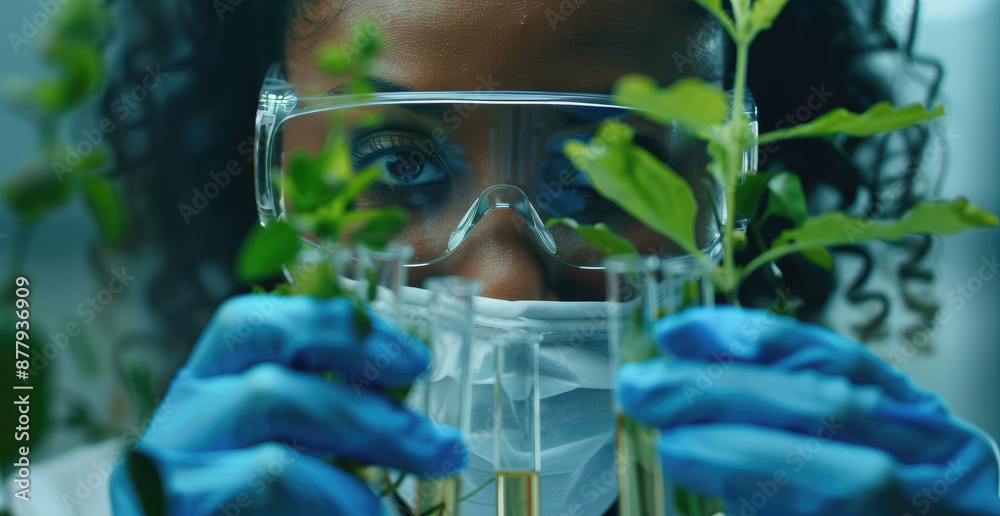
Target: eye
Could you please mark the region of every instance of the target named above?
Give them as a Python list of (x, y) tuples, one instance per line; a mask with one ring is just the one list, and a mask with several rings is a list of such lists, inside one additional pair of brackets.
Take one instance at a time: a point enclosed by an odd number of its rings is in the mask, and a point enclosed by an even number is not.
[(405, 131), (381, 131), (366, 135), (358, 139), (352, 149), (352, 164), (357, 169), (372, 166), (377, 167), (381, 172), (381, 176), (372, 187), (373, 201), (377, 198), (387, 204), (413, 205), (432, 199), (448, 188), (452, 180), (451, 173), (438, 152), (433, 139)]

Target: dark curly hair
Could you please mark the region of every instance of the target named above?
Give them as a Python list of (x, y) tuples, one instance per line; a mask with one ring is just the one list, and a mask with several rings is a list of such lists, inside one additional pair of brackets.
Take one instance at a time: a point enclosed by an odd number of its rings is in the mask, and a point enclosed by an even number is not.
[[(116, 97), (139, 83), (152, 65), (171, 75), (162, 92), (141, 105), (109, 139), (117, 158), (116, 171), (125, 188), (133, 210), (132, 246), (154, 245), (163, 260), (148, 298), (163, 327), (160, 346), (177, 353), (177, 361), (186, 355), (216, 305), (224, 298), (247, 288), (232, 282), (229, 272), (239, 243), (255, 219), (251, 168), (243, 145), (252, 137), (258, 88), (269, 65), (283, 57), (286, 29), (296, 17), (309, 17), (308, 0), (173, 0), (109, 0), (123, 29), (109, 45), (114, 70), (102, 106), (110, 106)], [(886, 7), (883, 0), (791, 1), (772, 29), (761, 36), (752, 48), (749, 84), (757, 102), (761, 130), (769, 130), (802, 107), (813, 88), (825, 88), (834, 94), (809, 116), (814, 117), (839, 106), (858, 112), (881, 100), (895, 100), (887, 75), (871, 58), (896, 55), (911, 68), (927, 64), (912, 55), (912, 44), (900, 44), (882, 23)], [(811, 209), (858, 207), (859, 200), (868, 199), (860, 211), (868, 212), (882, 187), (902, 180), (906, 192), (882, 214), (896, 215), (910, 208), (917, 198), (916, 183), (920, 154), (930, 137), (927, 128), (916, 128), (885, 138), (792, 141), (781, 144), (780, 149), (762, 149), (762, 170), (792, 170), (801, 174), (808, 198), (827, 200)], [(767, 271), (756, 274), (745, 283), (743, 302), (751, 306), (766, 306), (790, 293), (804, 302), (797, 316), (815, 320), (835, 289), (833, 275), (796, 256), (782, 260), (783, 282), (777, 286)], [(861, 256), (867, 265), (847, 293), (852, 302), (878, 301), (881, 310), (860, 336), (869, 337), (884, 320), (889, 308), (889, 295), (865, 289), (874, 257), (861, 246), (839, 250)], [(211, 180), (209, 173), (223, 170), (235, 159), (243, 171), (201, 209), (182, 213), (180, 204), (191, 206), (195, 192)], [(930, 278), (918, 265), (931, 243), (927, 238), (901, 243), (913, 256), (899, 274), (906, 281)], [(934, 79), (926, 87), (928, 104), (935, 98), (940, 72), (933, 64)], [(908, 40), (912, 40), (917, 12), (913, 12)], [(741, 260), (758, 251), (751, 244)], [(772, 234), (781, 229), (780, 224), (764, 229)]]
[[(926, 94), (921, 103), (929, 105), (935, 102), (943, 75), (941, 64), (913, 55), (920, 1), (907, 14), (906, 41), (897, 41), (886, 17), (887, 2), (880, 0), (842, 0), (827, 2), (790, 1), (771, 31), (762, 34), (751, 49), (749, 85), (758, 105), (761, 132), (792, 122), (801, 123), (840, 107), (859, 113), (879, 101), (899, 102), (896, 93), (903, 82)], [(773, 171), (790, 170), (799, 173), (812, 213), (830, 209), (850, 209), (869, 218), (899, 217), (923, 197), (933, 196), (940, 177), (933, 179), (931, 188), (919, 187), (923, 153), (933, 135), (928, 126), (918, 126), (894, 133), (864, 139), (852, 138), (784, 141), (777, 150), (769, 146), (760, 150), (761, 169)], [(761, 271), (749, 280), (742, 293), (751, 306), (765, 306), (788, 301), (787, 296), (801, 299), (800, 319), (816, 320), (834, 290), (834, 276), (797, 255), (779, 261), (784, 281), (767, 282), (768, 271)], [(874, 270), (875, 258), (865, 246), (855, 245), (833, 249), (835, 254), (851, 254), (863, 260), (860, 272), (846, 287), (846, 296), (852, 304), (875, 302), (879, 308), (857, 331), (862, 342), (880, 334), (891, 307), (890, 294), (865, 287)], [(908, 257), (897, 272), (904, 303), (927, 320), (939, 307), (910, 293), (910, 283), (931, 281), (933, 275), (920, 264), (932, 247), (931, 237), (914, 237), (896, 244)], [(762, 229), (766, 240), (777, 235), (783, 227), (780, 222)], [(829, 97), (818, 109), (813, 109), (810, 96)], [(744, 260), (758, 253), (760, 249), (752, 244)]]

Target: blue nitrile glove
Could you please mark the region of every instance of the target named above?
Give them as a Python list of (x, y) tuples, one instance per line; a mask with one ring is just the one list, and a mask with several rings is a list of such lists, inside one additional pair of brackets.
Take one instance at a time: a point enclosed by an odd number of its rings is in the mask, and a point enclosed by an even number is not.
[[(303, 297), (250, 295), (233, 298), (220, 307), (198, 341), (185, 366), (179, 370), (135, 451), (152, 462), (160, 477), (167, 514), (188, 516), (247, 515), (309, 515), (328, 514), (369, 516), (381, 513), (379, 497), (359, 479), (319, 459), (328, 454), (424, 475), (451, 473), (464, 465), (465, 453), (457, 432), (441, 428), (386, 397), (377, 389), (408, 384), (428, 367), (430, 355), (422, 342), (397, 332), (387, 321), (371, 316), (371, 331), (361, 340), (353, 307), (346, 299), (320, 300)], [(111, 496), (115, 516), (142, 514), (127, 466), (119, 466), (112, 477)], [(344, 373), (344, 380), (326, 381), (320, 376), (325, 370)]]
[(791, 515), (915, 516), (920, 515), (1000, 515), (997, 460), (991, 443), (968, 424), (951, 415), (936, 396), (920, 389), (854, 341), (826, 329), (761, 311), (723, 307), (711, 309), (693, 309), (657, 322), (655, 334), (661, 348), (676, 360), (659, 359), (623, 366), (616, 381), (624, 411), (645, 423), (661, 429), (660, 449), (665, 474), (686, 488), (725, 500), (727, 514), (740, 516)]

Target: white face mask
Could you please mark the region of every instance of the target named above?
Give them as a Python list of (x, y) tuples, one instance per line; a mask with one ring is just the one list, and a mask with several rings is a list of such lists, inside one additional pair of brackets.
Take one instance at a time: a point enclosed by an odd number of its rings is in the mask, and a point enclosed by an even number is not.
[[(494, 434), (493, 423), (495, 366), (493, 341), (486, 336), (524, 331), (537, 335), (541, 344), (539, 353), (541, 430), (541, 516), (601, 516), (617, 498), (617, 478), (614, 460), (615, 446), (611, 399), (611, 378), (609, 374), (605, 303), (599, 302), (508, 301), (476, 297), (473, 305), (476, 334), (471, 350), (472, 378), (472, 424), (467, 447), (470, 453), (468, 467), (461, 473), (461, 497), (494, 478)], [(426, 326), (431, 291), (405, 286), (400, 300), (404, 323), (419, 328)], [(491, 484), (459, 505), (462, 516), (495, 514), (496, 484)], [(416, 384), (405, 402), (416, 411), (424, 411), (425, 385)], [(409, 502), (415, 499), (416, 482), (405, 482), (399, 491)]]

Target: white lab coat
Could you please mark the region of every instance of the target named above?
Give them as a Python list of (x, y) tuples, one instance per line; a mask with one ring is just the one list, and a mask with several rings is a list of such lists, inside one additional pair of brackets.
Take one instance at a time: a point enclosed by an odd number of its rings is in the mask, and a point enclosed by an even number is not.
[[(123, 456), (123, 442), (119, 439), (111, 439), (91, 445), (82, 446), (31, 467), (29, 498), (27, 502), (12, 496), (17, 487), (9, 478), (4, 481), (0, 494), (0, 509), (10, 510), (14, 516), (112, 516), (109, 489), (110, 468)], [(393, 506), (387, 502), (384, 513), (390, 516), (400, 516)]]

